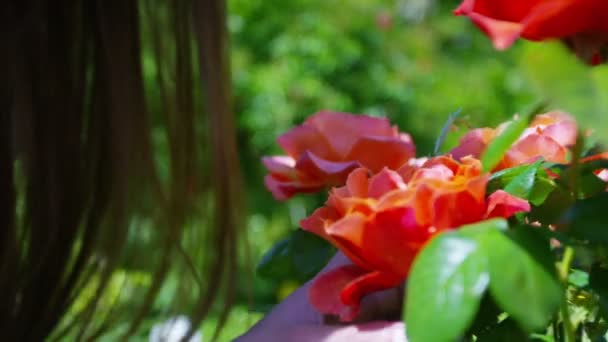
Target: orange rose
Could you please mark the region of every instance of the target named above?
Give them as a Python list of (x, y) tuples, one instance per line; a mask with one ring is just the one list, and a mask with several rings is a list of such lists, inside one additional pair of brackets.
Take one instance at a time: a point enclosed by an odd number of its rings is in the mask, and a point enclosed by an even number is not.
[(602, 52), (608, 45), (608, 2), (603, 0), (464, 0), (454, 12), (457, 15), (463, 15), (469, 17), (484, 33), (488, 35), (497, 49), (502, 50), (508, 48), (519, 37), (534, 41), (540, 41), (550, 39), (564, 39), (585, 62), (595, 65), (603, 62), (604, 57)]
[(265, 157), (262, 160), (269, 172), (265, 179), (266, 186), (278, 200), (284, 200), (300, 192), (315, 192), (326, 186), (336, 186), (343, 185), (348, 175), (353, 169), (363, 166), (376, 173), (384, 167), (397, 169), (415, 155), (415, 148), (409, 134), (401, 133), (384, 118), (377, 118), (361, 115), (323, 111), (308, 118), (303, 124), (292, 129), (278, 138), (278, 143), (288, 155)]
[(301, 227), (328, 240), (352, 260), (354, 264), (337, 269), (318, 278), (312, 286), (309, 294), (311, 302), (321, 313), (338, 315), (345, 321), (351, 320), (357, 315), (360, 298), (371, 292), (398, 286), (407, 276), (412, 262), (425, 243), (438, 232), (493, 217), (509, 217), (518, 212), (531, 209), (527, 201), (514, 197), (500, 190), (486, 197), (487, 174), (482, 174), (479, 160), (466, 157), (459, 162), (449, 157), (437, 157), (427, 161), (420, 167), (412, 166), (415, 170), (408, 169), (407, 183), (399, 172), (386, 169), (370, 177), (368, 170), (359, 167), (349, 175), (345, 186), (333, 189), (325, 206), (316, 210), (311, 216), (301, 222)]
[[(568, 148), (575, 145), (577, 136), (577, 125), (573, 118), (564, 112), (556, 111), (537, 115), (530, 125), (518, 140), (507, 152), (496, 170), (507, 168), (523, 164), (531, 163), (540, 158), (550, 162), (561, 163), (567, 163), (567, 156)], [(475, 129), (464, 135), (460, 140), (459, 145), (450, 152), (454, 158), (460, 159), (466, 156), (480, 157), (490, 142), (501, 133), (505, 126), (504, 124), (495, 129), (489, 128)]]

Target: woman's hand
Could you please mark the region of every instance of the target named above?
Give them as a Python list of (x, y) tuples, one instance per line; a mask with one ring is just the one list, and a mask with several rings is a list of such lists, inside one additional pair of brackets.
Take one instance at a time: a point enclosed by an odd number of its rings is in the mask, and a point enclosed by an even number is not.
[[(405, 327), (401, 321), (394, 321), (386, 320), (395, 317), (399, 317), (401, 311), (403, 294), (401, 289), (392, 289), (372, 294), (363, 298), (360, 313), (352, 324), (324, 324), (328, 321), (312, 307), (308, 299), (308, 290), (312, 282), (312, 279), (290, 295), (271, 312), (244, 335), (237, 339), (238, 342), (272, 341), (287, 341), (291, 342), (308, 341), (329, 341), (333, 342), (344, 341), (352, 342), (363, 341), (406, 341), (405, 332)], [(342, 253), (338, 253), (318, 275), (351, 262)]]

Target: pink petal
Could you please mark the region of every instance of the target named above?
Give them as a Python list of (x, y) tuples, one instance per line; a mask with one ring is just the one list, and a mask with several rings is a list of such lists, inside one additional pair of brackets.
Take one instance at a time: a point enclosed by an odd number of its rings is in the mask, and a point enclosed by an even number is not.
[(286, 200), (292, 197), (297, 193), (303, 192), (306, 193), (312, 193), (317, 191), (323, 188), (323, 184), (315, 183), (310, 183), (306, 184), (291, 180), (283, 180), (273, 175), (270, 174), (265, 176), (264, 181), (266, 187), (273, 195), (274, 199), (281, 201)]
[(263, 157), (262, 162), (269, 172), (273, 174), (279, 174), (284, 175), (291, 178), (295, 176), (294, 168), (296, 163), (294, 159), (288, 156), (270, 156), (268, 157)]
[(346, 265), (330, 271), (317, 277), (313, 282), (309, 290), (309, 300), (316, 310), (323, 314), (337, 315), (347, 321), (354, 319), (358, 312), (359, 308), (358, 303), (348, 305), (343, 302), (341, 298), (341, 293), (348, 284), (356, 279), (365, 275), (368, 271), (354, 265)]
[(345, 113), (325, 111), (321, 111), (307, 119), (306, 123), (316, 128), (320, 134), (324, 136), (338, 155), (342, 157), (346, 156), (351, 149), (355, 142), (363, 136), (393, 136), (393, 131), (387, 118), (378, 118), (362, 115), (357, 115)]
[(523, 199), (514, 196), (502, 190), (498, 190), (490, 195), (487, 200), (486, 218), (490, 218), (499, 217), (508, 218), (517, 213), (522, 212), (529, 212), (531, 208), (529, 202)]
[(401, 177), (397, 172), (385, 168), (377, 174), (372, 177), (369, 182), (369, 197), (373, 198), (378, 199), (383, 195), (390, 191), (397, 189), (405, 189), (406, 185)]
[(300, 221), (300, 227), (305, 230), (313, 233), (325, 239), (330, 240), (329, 236), (326, 232), (325, 228), (332, 223), (340, 219), (340, 215), (333, 207), (324, 206), (315, 210), (312, 215)]
[(360, 165), (355, 161), (339, 162), (334, 162), (320, 158), (310, 151), (305, 151), (297, 162), (296, 167), (301, 177), (308, 179), (313, 179), (318, 180), (326, 184), (343, 184), (350, 172)]
[(504, 50), (509, 48), (522, 33), (525, 27), (524, 25), (520, 23), (498, 20), (475, 13), (470, 13), (468, 16), (474, 24), (482, 30), (491, 40), (496, 50)]
[(549, 162), (562, 163), (567, 162), (567, 149), (558, 143), (552, 138), (548, 136), (535, 134), (531, 134), (516, 143), (505, 155), (505, 163), (510, 167), (528, 163), (532, 163), (539, 158), (542, 158)]
[(355, 197), (368, 197), (368, 189), (369, 185), (368, 180), (368, 170), (364, 168), (357, 168), (350, 173), (347, 178), (346, 185), (347, 193), (340, 193), (338, 189), (336, 193), (343, 195), (342, 197), (350, 196)]
[(459, 145), (452, 149), (450, 153), (454, 159), (459, 160), (467, 156), (472, 156), (476, 158), (479, 158), (495, 135), (495, 130), (490, 128), (477, 128), (479, 129), (474, 129), (464, 135), (459, 141)]
[(411, 158), (415, 156), (415, 148), (409, 136), (403, 135), (400, 137), (364, 136), (358, 139), (346, 156), (344, 160), (357, 160), (364, 166), (368, 168), (373, 172), (379, 172), (382, 168), (387, 167), (391, 169), (397, 169), (407, 162)]
[(322, 134), (314, 127), (309, 125), (304, 124), (291, 129), (277, 138), (277, 142), (287, 154), (295, 159), (299, 159), (301, 155), (308, 151), (312, 152), (320, 157), (332, 160), (339, 160), (339, 157)]

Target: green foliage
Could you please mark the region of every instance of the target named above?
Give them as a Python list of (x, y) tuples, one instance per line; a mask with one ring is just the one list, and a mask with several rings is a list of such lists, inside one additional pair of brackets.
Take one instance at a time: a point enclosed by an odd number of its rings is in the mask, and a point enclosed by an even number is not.
[(483, 254), (482, 248), (477, 241), (468, 237), (460, 231), (437, 235), (424, 249), (415, 260), (408, 281), (408, 288), (404, 316), (406, 320), (408, 336), (411, 341), (453, 341), (464, 333), (475, 316), (480, 301), (489, 281), (489, 276), (487, 260)]
[[(544, 327), (560, 304), (563, 291), (552, 264), (553, 256), (549, 248), (549, 241), (528, 226), (506, 231), (507, 221), (500, 219), (495, 219), (463, 227), (459, 230), (443, 233), (432, 240), (421, 252), (415, 261), (408, 282), (405, 317), (408, 328), (408, 337), (413, 341), (448, 341), (463, 336), (476, 314), (481, 299), (489, 283), (489, 291), (498, 306), (528, 333)], [(505, 323), (495, 325), (491, 329), (505, 329)], [(485, 329), (482, 334), (487, 337), (495, 333)], [(518, 328), (511, 332), (520, 334)]]
[(559, 306), (563, 291), (556, 275), (548, 240), (542, 238), (534, 232), (533, 227), (524, 227), (510, 231), (508, 235), (496, 234), (489, 235), (487, 243), (490, 266), (490, 292), (501, 308), (523, 327), (529, 331), (541, 329), (546, 325)]

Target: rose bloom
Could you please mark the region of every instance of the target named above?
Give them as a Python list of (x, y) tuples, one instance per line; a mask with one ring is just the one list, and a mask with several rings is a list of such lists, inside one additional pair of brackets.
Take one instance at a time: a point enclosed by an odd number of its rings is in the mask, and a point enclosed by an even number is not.
[(300, 192), (315, 192), (326, 186), (338, 186), (343, 185), (349, 173), (357, 167), (365, 167), (373, 172), (379, 172), (384, 166), (394, 170), (400, 167), (415, 155), (415, 148), (410, 136), (399, 132), (395, 126), (391, 126), (388, 119), (344, 113), (322, 111), (308, 118), (303, 124), (288, 131), (277, 139), (278, 143), (288, 155), (264, 157), (262, 161), (270, 173), (265, 178), (265, 184), (277, 200), (285, 200)]
[[(537, 115), (526, 130), (506, 153), (504, 157), (495, 170), (503, 169), (533, 162), (541, 158), (549, 162), (562, 163), (568, 163), (568, 149), (576, 144), (577, 132), (577, 126), (575, 121), (569, 114), (557, 111)], [(456, 159), (460, 159), (466, 156), (480, 157), (490, 142), (504, 130), (507, 124), (503, 124), (496, 128), (480, 128), (472, 130), (461, 138), (458, 145), (449, 153)]]
[(459, 162), (449, 157), (437, 157), (426, 161), (422, 166), (411, 165), (398, 171), (386, 169), (372, 176), (366, 168), (358, 168), (349, 175), (345, 186), (333, 189), (325, 206), (318, 209), (309, 217), (301, 221), (301, 227), (326, 239), (342, 251), (355, 264), (342, 267), (321, 276), (314, 281), (309, 293), (310, 301), (320, 313), (337, 315), (344, 321), (351, 321), (358, 313), (360, 300), (365, 294), (398, 286), (406, 279), (412, 262), (427, 241), (434, 235), (442, 231), (494, 217), (509, 217), (518, 212), (529, 211), (530, 207), (528, 202), (500, 190), (487, 196), (486, 189), (489, 175), (481, 173), (481, 162), (468, 156)]
[(595, 65), (603, 62), (602, 50), (608, 47), (608, 2), (604, 0), (464, 0), (454, 12), (457, 15), (467, 16), (490, 38), (497, 49), (502, 50), (511, 46), (518, 37), (534, 41), (541, 41), (549, 39), (563, 39), (577, 54), (585, 62)]

